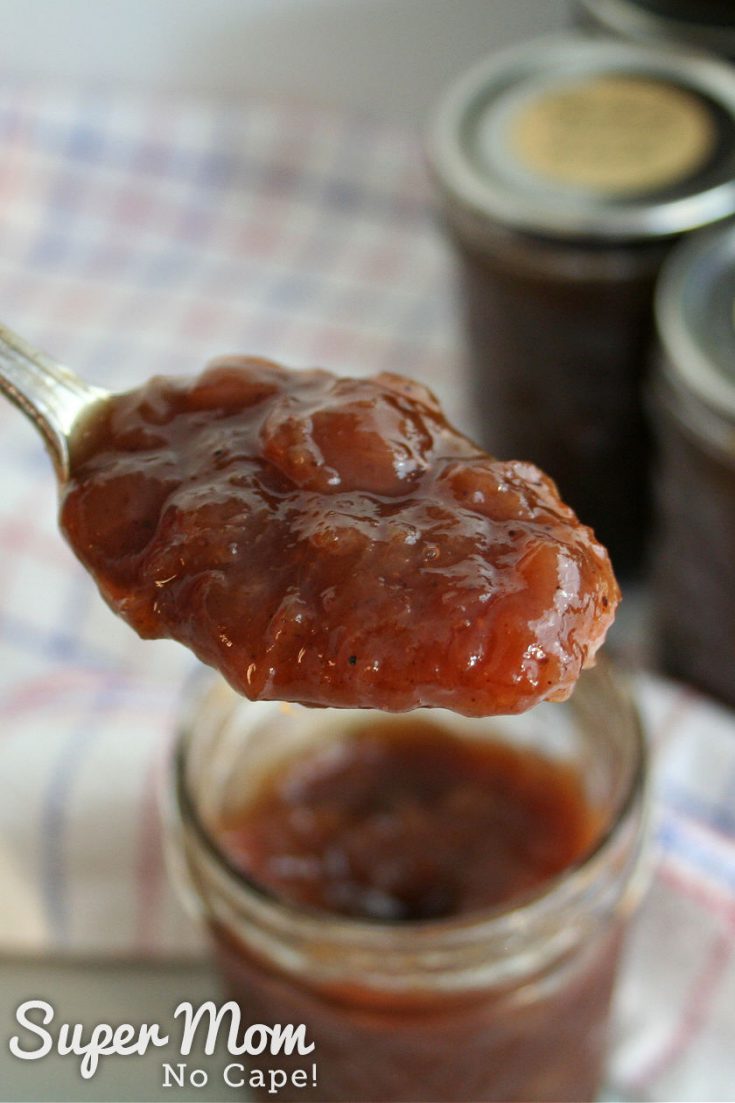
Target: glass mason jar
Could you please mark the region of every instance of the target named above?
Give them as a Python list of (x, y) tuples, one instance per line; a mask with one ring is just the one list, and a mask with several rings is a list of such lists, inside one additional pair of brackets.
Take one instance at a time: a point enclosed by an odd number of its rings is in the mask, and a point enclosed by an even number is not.
[(664, 46), (675, 43), (694, 48), (707, 50), (735, 60), (735, 11), (731, 0), (577, 0), (577, 18), (580, 26), (608, 31), (634, 41)]
[(658, 446), (655, 482), (656, 518), (652, 557), (654, 626), (658, 656), (666, 670), (735, 706), (735, 225), (700, 236), (676, 250), (665, 267), (657, 294), (656, 311), (661, 354), (650, 396)]
[(437, 709), (430, 712), (455, 734), (471, 740), (502, 740), (573, 764), (583, 779), (587, 800), (600, 818), (601, 834), (591, 853), (534, 892), (503, 906), (448, 918), (393, 923), (344, 917), (285, 904), (235, 869), (216, 842), (220, 817), (246, 805), (264, 779), (299, 754), (345, 738), (379, 714), (246, 702), (217, 680), (186, 710), (173, 765), (168, 843), (175, 874), (206, 924), (227, 995), (241, 1005), (245, 1023), (304, 1025), (316, 1051), (309, 1057), (258, 1056), (258, 1069), (307, 1069), (309, 1083), (283, 1098), (322, 1101), (433, 1101), (592, 1100), (600, 1088), (606, 1050), (609, 1005), (625, 927), (639, 894), (644, 833), (645, 748), (634, 705), (604, 665), (584, 674), (569, 703), (540, 706), (523, 716), (470, 720)]
[(479, 418), (478, 433), (484, 448), (503, 458), (531, 459), (555, 479), (566, 499), (609, 549), (617, 570), (626, 574), (640, 565), (649, 517), (649, 440), (644, 413), (643, 384), (653, 334), (652, 295), (660, 267), (678, 236), (726, 217), (735, 211), (735, 74), (727, 64), (678, 51), (664, 51), (578, 34), (539, 40), (485, 60), (452, 85), (439, 105), (428, 138), (429, 161), (439, 196), (442, 220), (456, 249), (459, 297)]

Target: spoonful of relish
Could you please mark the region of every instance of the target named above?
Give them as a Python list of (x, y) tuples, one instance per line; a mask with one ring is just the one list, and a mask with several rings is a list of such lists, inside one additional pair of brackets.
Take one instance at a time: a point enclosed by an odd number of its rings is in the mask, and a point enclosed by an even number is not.
[(436, 705), (473, 716), (520, 712), (545, 699), (563, 700), (602, 643), (620, 597), (607, 552), (560, 498), (552, 481), (530, 463), (494, 460), (448, 423), (433, 393), (415, 381), (387, 373), (364, 379), (341, 378), (322, 370), (290, 371), (268, 360), (242, 356), (220, 357), (197, 377), (155, 377), (136, 390), (114, 395), (92, 386), (0, 326), (0, 389), (29, 416), (45, 438), (60, 482), (60, 527), (109, 605), (144, 638), (170, 637), (186, 645), (246, 696), (324, 706), (378, 708), (395, 712)]

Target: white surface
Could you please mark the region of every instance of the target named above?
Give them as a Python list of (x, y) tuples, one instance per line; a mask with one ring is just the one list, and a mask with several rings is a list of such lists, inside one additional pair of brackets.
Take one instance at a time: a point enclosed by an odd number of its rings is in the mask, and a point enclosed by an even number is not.
[(422, 119), (447, 81), (478, 57), (519, 40), (568, 25), (569, 0), (103, 0), (0, 0), (0, 72), (13, 76), (75, 81), (90, 79), (124, 86), (233, 96), (251, 92), (293, 96), (414, 123)]

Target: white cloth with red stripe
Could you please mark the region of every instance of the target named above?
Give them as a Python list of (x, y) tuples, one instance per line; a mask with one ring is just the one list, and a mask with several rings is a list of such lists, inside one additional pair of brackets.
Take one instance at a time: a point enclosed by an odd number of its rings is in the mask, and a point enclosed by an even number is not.
[[(228, 109), (197, 102), (122, 98), (0, 87), (0, 319), (95, 382), (120, 391), (157, 372), (193, 373), (213, 354), (249, 350), (297, 366), (317, 364), (358, 374), (392, 369), (423, 378), (438, 392), (455, 421), (472, 428), (453, 307), (449, 253), (436, 230), (417, 141), (400, 130), (289, 104), (251, 103)], [(55, 529), (56, 501), (50, 465), (32, 428), (5, 402), (0, 404), (0, 720), (0, 952), (169, 957), (200, 953), (203, 945), (174, 898), (163, 868), (158, 800), (180, 689), (194, 661), (173, 643), (142, 643), (106, 609)], [(735, 1090), (735, 716), (675, 687), (642, 677), (638, 695), (655, 748), (657, 851), (653, 883), (633, 929), (617, 1002), (611, 1083), (631, 1098), (726, 1101)]]

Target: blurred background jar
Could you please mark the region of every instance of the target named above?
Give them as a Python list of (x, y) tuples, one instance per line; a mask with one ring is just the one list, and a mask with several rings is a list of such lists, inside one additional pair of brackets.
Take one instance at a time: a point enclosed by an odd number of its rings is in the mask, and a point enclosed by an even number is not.
[(655, 482), (657, 513), (653, 560), (653, 596), (657, 649), (665, 670), (735, 705), (735, 225), (694, 238), (674, 252), (663, 270), (656, 303), (656, 316), (662, 356), (652, 387), (652, 404), (659, 447)]
[(735, 61), (735, 6), (732, 0), (577, 0), (576, 16), (578, 24), (586, 29), (607, 31), (631, 41), (665, 46), (673, 44), (705, 50)]
[[(308, 1077), (297, 1098), (320, 1102), (437, 1101), (588, 1100), (597, 1097), (604, 1069), (610, 1001), (624, 933), (645, 878), (645, 746), (634, 705), (605, 663), (583, 674), (573, 698), (562, 704), (542, 705), (521, 716), (471, 720), (436, 709), (425, 719), (477, 748), (484, 740), (533, 757), (547, 785), (550, 760), (577, 776), (595, 827), (583, 855), (529, 892), (484, 910), (441, 913), (442, 918), (384, 920), (296, 905), (249, 877), (227, 848), (233, 826), (275, 776), (283, 792), (293, 792), (293, 764), (315, 782), (321, 804), (294, 808), (292, 821), (336, 816), (317, 764), (336, 761), (342, 771), (361, 732), (377, 723), (402, 726), (405, 717), (341, 710), (319, 710), (242, 700), (218, 678), (186, 709), (172, 777), (169, 825), (169, 851), (175, 876), (207, 926), (226, 993), (243, 1007), (246, 1022), (304, 1024), (316, 1048), (312, 1058), (259, 1055), (257, 1067), (305, 1067)], [(366, 794), (364, 778), (343, 783), (351, 794), (357, 783), (356, 826), (366, 802), (374, 802), (381, 831), (409, 800), (401, 790), (393, 797), (393, 776)], [(517, 775), (518, 806), (509, 812), (515, 862), (527, 847), (559, 846), (553, 830), (535, 839), (519, 839), (528, 773)], [(470, 844), (458, 859), (458, 877), (470, 876), (474, 854), (488, 850), (484, 837), (479, 850)], [(401, 837), (389, 859), (400, 868), (407, 860)], [(435, 794), (423, 812), (409, 802), (414, 817), (442, 806)], [(291, 848), (278, 863), (298, 864), (298, 848)], [(263, 848), (262, 828), (251, 848)]]
[(429, 159), (441, 199), (442, 216), (459, 258), (459, 291), (469, 349), (482, 445), (499, 456), (533, 460), (556, 479), (564, 496), (608, 547), (618, 570), (626, 573), (640, 564), (649, 512), (647, 482), (649, 447), (641, 384), (650, 348), (653, 289), (662, 262), (680, 235), (719, 221), (735, 210), (735, 75), (728, 65), (677, 51), (656, 51), (609, 40), (570, 35), (534, 42), (479, 63), (448, 90), (438, 107), (429, 136)]

